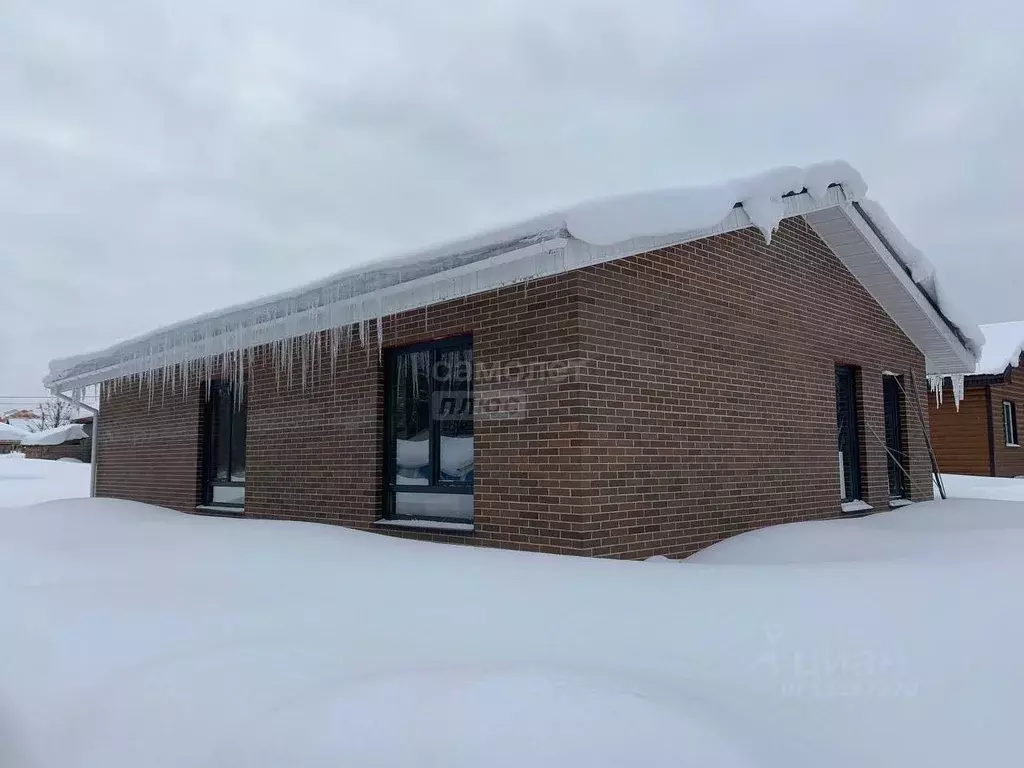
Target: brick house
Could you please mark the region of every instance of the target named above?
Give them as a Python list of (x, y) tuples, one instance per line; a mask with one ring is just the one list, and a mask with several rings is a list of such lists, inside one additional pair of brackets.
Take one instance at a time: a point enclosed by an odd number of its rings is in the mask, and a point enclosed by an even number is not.
[[(22, 438), (20, 450), (25, 454), (26, 458), (47, 460), (74, 459), (87, 464), (90, 460), (90, 448), (89, 435), (85, 428), (85, 422), (76, 419), (68, 424), (29, 433)], [(88, 423), (91, 430), (91, 417)]]
[(958, 402), (951, 382), (942, 378), (937, 386), (933, 380), (934, 395), (931, 399), (930, 416), (932, 442), (941, 470), (948, 473), (1000, 477), (1024, 476), (1024, 452), (1020, 443), (1017, 408), (1024, 405), (1024, 372), (1020, 367), (1024, 338), (1024, 321), (980, 326), (986, 341), (973, 373), (964, 377), (962, 395)]
[(724, 537), (766, 524), (823, 518), (932, 497), (926, 441), (926, 372), (973, 371), (976, 329), (957, 321), (911, 275), (921, 256), (903, 239), (849, 165), (832, 163), (803, 169), (786, 169), (717, 187), (652, 193), (587, 204), (432, 251), (341, 273), (313, 286), (204, 316), (90, 355), (52, 362), (46, 383), (55, 393), (101, 387), (102, 417), (95, 422), (95, 493), (193, 512), (316, 521), (433, 540), (594, 556), (682, 556)]

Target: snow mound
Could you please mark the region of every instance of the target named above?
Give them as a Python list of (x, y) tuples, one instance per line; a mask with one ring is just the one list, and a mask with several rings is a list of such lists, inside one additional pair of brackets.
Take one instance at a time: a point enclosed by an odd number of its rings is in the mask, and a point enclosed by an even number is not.
[(743, 739), (719, 731), (696, 706), (647, 692), (642, 687), (580, 674), (522, 669), (483, 671), (452, 670), (369, 677), (335, 685), (289, 706), (275, 717), (275, 727), (269, 730), (259, 721), (241, 724), (231, 764), (329, 766), (345, 755), (345, 764), (364, 766), (479, 766), (517, 768), (528, 766), (577, 766), (618, 768), (631, 765), (639, 754), (647, 764), (659, 765), (751, 767), (760, 764), (736, 744)]
[(943, 481), (947, 494), (951, 498), (963, 498), (986, 499), (1024, 502), (1024, 478), (998, 478), (974, 476), (943, 474)]
[(29, 434), (27, 431), (5, 423), (0, 422), (0, 442), (21, 442), (22, 438)]
[[(658, 565), (426, 544), (315, 524), (199, 517), (124, 501), (82, 499), (0, 510), (0, 607), (9, 618), (0, 637), (0, 668), (0, 764), (6, 768), (150, 768), (443, 765), (447, 768), (488, 766), (663, 765), (784, 768), (825, 765), (831, 768), (1010, 765), (1019, 751), (1018, 698), (1024, 679), (1019, 659), (1024, 623), (1012, 585), (1024, 580), (1024, 503), (960, 501), (928, 503), (859, 520), (781, 527), (715, 557)], [(824, 541), (834, 552), (851, 529), (862, 557), (793, 557)]]
[(88, 497), (90, 493), (91, 466), (87, 464), (25, 458), (23, 453), (0, 454), (0, 507), (18, 507), (58, 499)]
[(88, 438), (88, 436), (81, 424), (72, 423), (25, 435), (21, 441), (23, 445), (56, 445), (75, 440)]
[[(965, 515), (963, 505), (927, 503), (906, 506), (889, 512), (853, 519), (799, 522), (754, 530), (721, 541), (689, 557), (686, 562), (708, 564), (744, 564), (748, 565), (793, 564), (862, 563), (900, 560), (960, 558), (973, 555), (973, 549), (978, 543), (998, 545), (1008, 535), (1024, 544), (1024, 508), (990, 501), (976, 501), (971, 504), (971, 514)], [(1024, 481), (1016, 481), (1023, 492)], [(973, 538), (965, 538), (965, 534), (973, 534)]]
[(709, 186), (680, 188), (620, 196), (578, 206), (564, 212), (568, 231), (580, 240), (597, 245), (612, 245), (640, 237), (652, 237), (708, 229), (725, 219), (736, 205), (741, 205), (768, 242), (785, 214), (784, 196), (806, 190), (815, 199), (822, 199), (832, 185), (841, 185), (850, 201), (861, 199), (868, 189), (859, 173), (844, 161), (832, 161), (803, 167), (780, 167), (751, 177)]

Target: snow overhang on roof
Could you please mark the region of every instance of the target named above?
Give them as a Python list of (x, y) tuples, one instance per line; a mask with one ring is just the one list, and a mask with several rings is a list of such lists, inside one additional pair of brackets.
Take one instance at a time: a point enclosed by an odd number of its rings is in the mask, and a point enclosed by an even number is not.
[(380, 319), (397, 313), (753, 226), (761, 230), (767, 241), (783, 219), (802, 215), (926, 357), (929, 372), (973, 372), (981, 338), (978, 329), (949, 304), (927, 259), (902, 236), (878, 205), (865, 199), (866, 187), (859, 173), (845, 162), (835, 161), (802, 168), (787, 167), (714, 186), (674, 189), (626, 196), (585, 204), (465, 241), (365, 267), (348, 270), (301, 288), (239, 305), (158, 330), (92, 354), (52, 361), (44, 384), (55, 392), (79, 392), (91, 384), (166, 370), (182, 363), (190, 373), (209, 370), (211, 360), (229, 361), (242, 376), (241, 351), (326, 330), (346, 338), (354, 326), (361, 342), (368, 345), (371, 320), (380, 345)]
[(20, 442), (24, 445), (56, 445), (75, 440), (84, 439), (88, 437), (81, 424), (71, 423), (25, 435)]
[(984, 338), (984, 345), (974, 370), (974, 375), (994, 376), (1003, 374), (1010, 368), (1018, 366), (1021, 355), (1024, 350), (1024, 321), (1012, 321), (1008, 322), (982, 325), (980, 328)]
[(27, 431), (5, 423), (0, 422), (0, 442), (20, 442), (28, 433)]

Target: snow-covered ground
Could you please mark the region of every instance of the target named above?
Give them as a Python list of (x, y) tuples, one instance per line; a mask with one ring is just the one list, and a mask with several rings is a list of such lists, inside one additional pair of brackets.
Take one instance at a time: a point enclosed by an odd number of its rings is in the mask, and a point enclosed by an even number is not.
[[(960, 475), (953, 475), (943, 474), (943, 481), (948, 497), (953, 498), (966, 498), (989, 499), (1011, 501), (1024, 501), (1024, 478), (996, 478)], [(935, 497), (939, 496), (936, 488)]]
[(91, 471), (90, 465), (78, 462), (25, 459), (22, 453), (0, 454), (0, 507), (17, 507), (57, 499), (89, 496)]
[(861, 519), (782, 526), (737, 537), (683, 562), (614, 562), (425, 544), (314, 524), (193, 517), (129, 502), (78, 498), (0, 511), (0, 762), (3, 768), (294, 766), (722, 766), (937, 766), (1010, 765), (1019, 753), (1018, 703), (1024, 684), (1024, 620), (1015, 586), (1024, 580), (1024, 503), (958, 500), (918, 505)]

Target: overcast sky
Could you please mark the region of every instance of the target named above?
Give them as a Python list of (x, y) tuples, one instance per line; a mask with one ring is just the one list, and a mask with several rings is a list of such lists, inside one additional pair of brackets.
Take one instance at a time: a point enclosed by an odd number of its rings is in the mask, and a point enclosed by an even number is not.
[(856, 166), (901, 229), (934, 260), (949, 289), (984, 322), (1022, 318), (1024, 200), (1024, 55), (1020, 41), (1024, 13), (1017, 3), (970, 3), (684, 0), (474, 0), (346, 2), (342, 0), (105, 0), (0, 0), (0, 398), (39, 394), (48, 359), (90, 350), (192, 315), (303, 283), (354, 263), (459, 236), (565, 204), (619, 192), (714, 181), (780, 166), (842, 157)]

